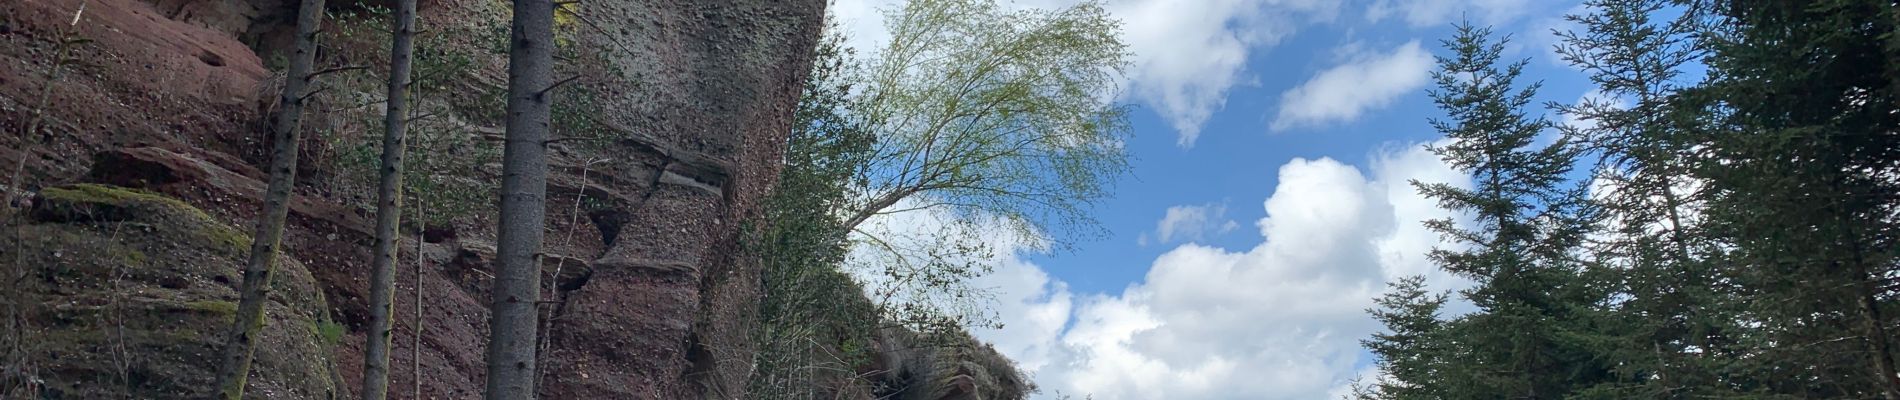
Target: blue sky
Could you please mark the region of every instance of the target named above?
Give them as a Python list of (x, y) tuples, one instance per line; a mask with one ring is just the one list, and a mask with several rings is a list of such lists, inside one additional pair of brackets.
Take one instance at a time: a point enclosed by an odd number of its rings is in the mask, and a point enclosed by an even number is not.
[[(1459, 184), (1464, 180), (1419, 146), (1441, 138), (1426, 122), (1438, 114), (1427, 94), (1432, 54), (1443, 54), (1438, 41), (1451, 33), (1450, 24), (1463, 17), (1516, 36), (1508, 57), (1531, 59), (1525, 76), (1544, 81), (1541, 100), (1572, 104), (1591, 91), (1585, 76), (1560, 64), (1550, 49), (1564, 13), (1581, 11), (1567, 0), (1111, 0), (1105, 4), (1125, 22), (1124, 38), (1136, 55), (1121, 101), (1134, 105), (1133, 174), (1118, 181), (1116, 195), (1094, 211), (1111, 236), (1079, 243), (1074, 251), (1052, 254), (1010, 251), (995, 260), (998, 271), (980, 282), (998, 293), (996, 308), (1006, 328), (977, 332), (1030, 371), (1047, 396), (1059, 393), (1103, 399), (1199, 398), (1306, 399), (1337, 395), (1348, 380), (1369, 375), (1369, 357), (1355, 342), (1378, 327), (1362, 312), (1390, 279), (1422, 273), (1441, 290), (1467, 284), (1436, 270), (1422, 257), (1438, 240), (1416, 222), (1450, 216), (1410, 190), (1409, 179)], [(901, 0), (836, 0), (832, 9), (851, 32), (851, 44), (868, 49), (883, 39), (876, 10), (901, 4)], [(1063, 7), (1076, 0), (1019, 0), (1015, 7)], [(900, 218), (890, 224), (920, 224)]]

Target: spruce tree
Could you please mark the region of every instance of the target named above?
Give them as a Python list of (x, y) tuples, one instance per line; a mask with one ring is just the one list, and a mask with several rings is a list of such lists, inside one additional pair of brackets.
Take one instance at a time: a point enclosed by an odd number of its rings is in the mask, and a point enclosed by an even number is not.
[(503, 171), (497, 233), (497, 247), (491, 303), (485, 398), (491, 400), (534, 399), (536, 394), (535, 379), (538, 373), (536, 353), (541, 250), (544, 236), (547, 176), (547, 140), (550, 127), (553, 55), (553, 2), (549, 0), (514, 0), (508, 73), (509, 79)]
[(1566, 16), (1583, 29), (1557, 33), (1563, 41), (1557, 50), (1569, 64), (1587, 73), (1600, 95), (1572, 105), (1555, 105), (1558, 111), (1573, 119), (1589, 123), (1562, 126), (1565, 136), (1595, 156), (1597, 192), (1592, 195), (1593, 205), (1605, 215), (1602, 230), (1588, 247), (1599, 279), (1585, 281), (1617, 294), (1622, 300), (1607, 304), (1602, 311), (1611, 317), (1600, 330), (1612, 338), (1601, 347), (1614, 362), (1615, 379), (1581, 394), (1607, 398), (1679, 398), (1735, 395), (1721, 366), (1733, 352), (1734, 318), (1731, 296), (1713, 285), (1723, 273), (1712, 260), (1722, 250), (1698, 230), (1703, 191), (1688, 173), (1687, 156), (1695, 143), (1689, 140), (1700, 110), (1674, 107), (1673, 97), (1695, 82), (1685, 80), (1683, 69), (1705, 53), (1694, 45), (1695, 14), (1671, 7), (1672, 0), (1587, 0), (1587, 14)]
[(1708, 83), (1686, 95), (1684, 101), (1708, 112), (1710, 130), (1699, 138), (1695, 174), (1706, 180), (1712, 193), (1708, 216), (1711, 232), (1734, 250), (1726, 261), (1738, 268), (1732, 283), (1751, 303), (1741, 322), (1759, 329), (1746, 339), (1754, 351), (1734, 368), (1773, 374), (1760, 391), (1806, 397), (1849, 398), (1900, 398), (1900, 377), (1895, 376), (1892, 278), (1900, 273), (1899, 208), (1900, 126), (1900, 38), (1895, 37), (1899, 15), (1891, 1), (1841, 0), (1798, 2), (1739, 0), (1709, 3), (1711, 18), (1704, 45), (1710, 50)]
[(384, 132), (377, 204), (375, 242), (372, 254), (369, 304), (370, 326), (366, 335), (361, 396), (366, 400), (381, 400), (387, 397), (390, 367), (389, 362), (394, 333), (393, 312), (398, 233), (403, 189), (400, 180), (403, 175), (406, 125), (408, 115), (407, 94), (412, 67), (416, 0), (398, 0), (391, 22), (391, 53), (387, 89)]
[(274, 118), (271, 125), (273, 149), (268, 183), (264, 193), (263, 206), (256, 219), (253, 237), (240, 286), (237, 310), (221, 351), (215, 376), (216, 398), (234, 400), (242, 398), (260, 334), (266, 321), (265, 313), (274, 272), (295, 186), (301, 123), (305, 100), (315, 93), (310, 89), (319, 73), (313, 72), (325, 5), (325, 0), (302, 0), (298, 7), (294, 53), (290, 53), (290, 61)]
[(1376, 367), (1386, 375), (1382, 380), (1360, 388), (1355, 397), (1362, 399), (1445, 399), (1445, 388), (1438, 378), (1448, 367), (1445, 363), (1445, 322), (1440, 319), (1440, 313), (1448, 299), (1447, 294), (1428, 292), (1423, 276), (1410, 276), (1391, 283), (1386, 294), (1376, 300), (1377, 308), (1367, 311), (1386, 327), (1386, 332), (1374, 334), (1370, 339), (1362, 340), (1361, 344), (1376, 356)]
[(1572, 284), (1580, 277), (1576, 252), (1591, 222), (1584, 208), (1584, 190), (1569, 177), (1579, 152), (1563, 140), (1540, 146), (1537, 139), (1551, 126), (1546, 120), (1526, 114), (1540, 84), (1516, 87), (1526, 61), (1499, 64), (1507, 38), (1494, 39), (1488, 28), (1458, 25), (1456, 37), (1444, 43), (1454, 54), (1438, 58), (1439, 70), (1433, 74), (1438, 88), (1430, 94), (1448, 118), (1431, 122), (1451, 143), (1433, 148), (1449, 165), (1473, 178), (1476, 187), (1465, 189), (1443, 184), (1422, 184), (1419, 190), (1448, 209), (1469, 214), (1469, 225), (1447, 220), (1429, 221), (1427, 225), (1458, 246), (1434, 250), (1430, 256), (1441, 268), (1476, 281), (1476, 286), (1461, 293), (1480, 311), (1454, 321), (1446, 333), (1456, 351), (1446, 361), (1459, 368), (1441, 374), (1449, 398), (1558, 398), (1607, 374), (1584, 343), (1589, 335), (1573, 327), (1588, 326), (1593, 314), (1586, 308), (1597, 300), (1588, 287)]

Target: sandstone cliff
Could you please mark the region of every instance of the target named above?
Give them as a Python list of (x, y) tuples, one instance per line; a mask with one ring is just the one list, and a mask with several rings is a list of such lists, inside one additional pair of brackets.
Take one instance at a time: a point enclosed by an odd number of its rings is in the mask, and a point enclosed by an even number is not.
[[(255, 212), (266, 145), (260, 124), (273, 82), (294, 2), (223, 0), (6, 0), (0, 4), (0, 166), (26, 161), (20, 192), (45, 207), (75, 201), (56, 197), (60, 185), (98, 182), (101, 193), (133, 193), (153, 204), (148, 213), (109, 221), (59, 216), (15, 220), (5, 265), (35, 265), (8, 304), (27, 309), (28, 330), (7, 333), (16, 350), (37, 356), (31, 378), (69, 398), (181, 398), (202, 387), (178, 376), (208, 376), (209, 358), (196, 358), (215, 338), (173, 328), (215, 324), (236, 267), (213, 245), (187, 241), (174, 215), (204, 215), (201, 225), (246, 231)], [(550, 398), (731, 398), (742, 390), (751, 367), (745, 334), (756, 299), (757, 273), (736, 246), (736, 237), (775, 178), (783, 139), (820, 26), (822, 0), (587, 2), (569, 23), (569, 44), (583, 50), (564, 70), (582, 76), (569, 88), (589, 95), (574, 108), (606, 135), (553, 145), (548, 274), (561, 265), (550, 323), (543, 396)], [(257, 398), (322, 398), (359, 380), (369, 235), (362, 195), (343, 185), (347, 135), (365, 135), (355, 113), (374, 113), (344, 75), (327, 76), (318, 111), (303, 128), (310, 139), (278, 287), (281, 307), (271, 309), (276, 331), (323, 331), (262, 347), (253, 390)], [(490, 228), (480, 213), (467, 213), (423, 230), (408, 224), (402, 260), (408, 266), (420, 255), (424, 330), (419, 359), (412, 360), (414, 269), (401, 269), (393, 396), (409, 398), (411, 362), (419, 363), (423, 398), (473, 398), (480, 391)], [(427, 29), (478, 29), (504, 17), (505, 2), (490, 0), (423, 0), (421, 9)], [(349, 14), (371, 12), (376, 2), (333, 1), (322, 66), (380, 65), (350, 37)], [(436, 92), (417, 95), (446, 109), (500, 81), (500, 57), (475, 57)], [(498, 133), (499, 118), (466, 108), (430, 118), (476, 146)], [(158, 288), (117, 301), (157, 311), (147, 319), (98, 319), (109, 293)], [(150, 258), (119, 287), (101, 287), (110, 259), (134, 252)], [(179, 341), (114, 353), (105, 351), (149, 342), (104, 339), (108, 328), (180, 337)], [(440, 46), (478, 54), (484, 43), (447, 37)], [(493, 168), (473, 164), (460, 179), (492, 181)], [(70, 54), (57, 76), (49, 74), (61, 50)], [(41, 117), (33, 113), (43, 94), (49, 106)], [(42, 260), (53, 253), (89, 261)], [(44, 126), (32, 135), (19, 135), (29, 123)], [(151, 228), (120, 230), (127, 223)]]

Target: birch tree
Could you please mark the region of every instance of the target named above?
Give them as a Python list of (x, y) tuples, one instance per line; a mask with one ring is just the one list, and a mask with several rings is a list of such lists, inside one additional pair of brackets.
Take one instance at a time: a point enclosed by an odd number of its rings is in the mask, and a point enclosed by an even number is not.
[[(917, 0), (886, 17), (893, 37), (867, 68), (861, 100), (863, 117), (878, 137), (865, 204), (851, 211), (845, 225), (855, 228), (872, 216), (932, 207), (997, 214), (1027, 229), (1093, 228), (1086, 207), (1108, 195), (1106, 186), (1128, 168), (1122, 143), (1127, 133), (1126, 109), (1105, 100), (1114, 93), (1128, 54), (1119, 38), (1119, 23), (1096, 1), (1057, 10), (1007, 12), (992, 0)], [(894, 208), (901, 200), (929, 198), (917, 207)]]
[[(857, 74), (852, 114), (876, 139), (857, 200), (842, 207), (843, 227), (878, 255), (875, 269), (894, 284), (886, 287), (957, 301), (973, 294), (966, 281), (985, 272), (992, 238), (1002, 236), (1020, 239), (1029, 247), (1061, 246), (1074, 236), (1100, 233), (1088, 209), (1109, 194), (1108, 186), (1129, 168), (1122, 142), (1127, 138), (1126, 108), (1111, 102), (1129, 55), (1119, 37), (1119, 22), (1094, 0), (1055, 10), (1008, 11), (993, 0), (916, 0), (886, 15), (892, 38)], [(949, 225), (995, 227), (1012, 231), (1005, 235), (985, 235), (981, 229), (929, 231), (930, 238), (898, 238), (865, 225), (876, 216), (922, 211), (956, 219)]]

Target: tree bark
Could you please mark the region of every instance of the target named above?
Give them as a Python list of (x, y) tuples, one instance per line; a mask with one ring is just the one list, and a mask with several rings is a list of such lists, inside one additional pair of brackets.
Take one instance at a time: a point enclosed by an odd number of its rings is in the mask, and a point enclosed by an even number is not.
[(398, 0), (392, 24), (392, 40), (380, 182), (378, 197), (376, 240), (373, 254), (369, 301), (370, 323), (369, 334), (366, 339), (362, 398), (366, 400), (381, 400), (386, 398), (389, 382), (389, 369), (390, 350), (393, 339), (393, 300), (397, 238), (401, 204), (404, 147), (407, 113), (406, 95), (411, 71), (416, 0)]
[(553, 42), (552, 27), (554, 6), (551, 0), (515, 0), (510, 49), (508, 102), (496, 263), (496, 277), (491, 294), (492, 299), (486, 394), (489, 400), (519, 400), (535, 398), (534, 378), (536, 374), (537, 310), (539, 279), (538, 258), (543, 239), (547, 166), (545, 148), (549, 129)]
[(287, 72), (279, 110), (272, 125), (274, 147), (269, 181), (264, 200), (264, 208), (258, 219), (250, 252), (243, 275), (238, 306), (222, 352), (216, 377), (217, 397), (225, 399), (241, 399), (255, 348), (257, 336), (263, 324), (265, 303), (284, 225), (294, 184), (299, 142), (298, 134), (304, 97), (313, 77), (311, 71), (317, 49), (316, 38), (324, 12), (324, 0), (303, 0), (300, 5), (297, 26), (296, 49)]
[[(422, 333), (425, 329), (423, 299), (422, 279), (425, 265), (424, 259), (421, 255), (423, 251), (423, 240), (416, 240), (416, 259), (413, 278), (414, 312), (414, 318), (412, 328), (412, 357), (411, 361), (412, 375), (412, 399), (421, 400), (421, 383), (420, 361), (422, 350)], [(417, 199), (417, 215), (426, 215), (423, 200)], [(418, 230), (426, 231), (426, 224), (419, 223), (417, 228), (425, 228)]]
[(1890, 345), (1890, 340), (1875, 296), (1876, 286), (1869, 276), (1862, 274), (1861, 292), (1857, 299), (1862, 312), (1866, 339), (1873, 355), (1876, 359), (1876, 371), (1879, 375), (1877, 382), (1881, 385), (1886, 398), (1890, 400), (1900, 400), (1900, 373), (1896, 373), (1896, 368)]

